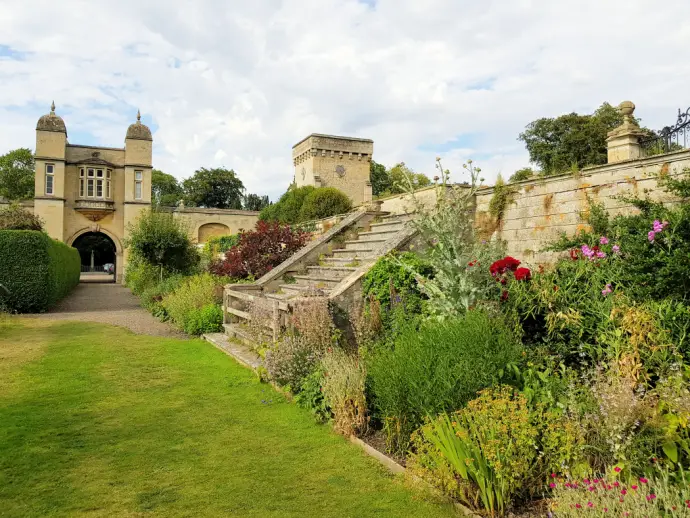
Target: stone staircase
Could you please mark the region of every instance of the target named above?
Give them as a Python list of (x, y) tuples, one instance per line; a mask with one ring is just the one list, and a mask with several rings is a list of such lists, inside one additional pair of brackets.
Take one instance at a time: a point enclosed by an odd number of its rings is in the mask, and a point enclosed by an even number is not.
[(274, 340), (288, 323), (295, 302), (306, 297), (328, 297), (338, 306), (347, 311), (355, 299), (361, 296), (361, 280), (378, 258), (394, 250), (404, 248), (414, 236), (414, 229), (407, 222), (410, 216), (361, 211), (350, 215), (338, 225), (309, 244), (282, 264), (254, 283), (227, 285), (224, 290), (223, 309), (226, 335), (248, 341), (253, 341), (245, 328), (252, 318), (251, 305), (263, 305), (265, 315), (270, 315), (263, 324), (268, 336)]

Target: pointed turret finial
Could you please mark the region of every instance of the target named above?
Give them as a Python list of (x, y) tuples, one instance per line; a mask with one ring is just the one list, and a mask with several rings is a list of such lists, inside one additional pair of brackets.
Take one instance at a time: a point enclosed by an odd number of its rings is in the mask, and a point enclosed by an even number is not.
[(52, 101), (51, 106), (51, 111), (50, 113), (51, 115), (55, 115), (55, 105), (54, 101)]
[(141, 118), (140, 111), (139, 109), (137, 112), (137, 122), (140, 123)]

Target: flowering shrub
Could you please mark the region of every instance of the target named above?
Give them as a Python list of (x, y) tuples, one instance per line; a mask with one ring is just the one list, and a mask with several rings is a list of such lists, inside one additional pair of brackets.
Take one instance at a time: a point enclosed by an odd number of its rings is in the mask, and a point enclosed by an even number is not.
[(549, 487), (553, 494), (551, 508), (555, 517), (564, 518), (585, 516), (592, 517), (628, 517), (632, 518), (645, 517), (690, 517), (690, 487), (684, 479), (677, 485), (672, 483), (667, 475), (663, 473), (646, 478), (641, 477), (627, 481), (619, 480), (620, 468), (616, 466), (609, 476), (598, 478), (587, 478), (579, 480), (571, 480), (558, 477), (554, 474)]
[(325, 401), (333, 413), (333, 421), (335, 430), (346, 435), (358, 435), (365, 432), (368, 420), (367, 415), (365, 393), (364, 395), (366, 374), (363, 365), (356, 356), (348, 354), (338, 347), (334, 347), (327, 352), (322, 361), (323, 376), (322, 387)]
[(325, 351), (314, 349), (300, 335), (289, 333), (282, 336), (280, 340), (266, 351), (264, 364), (271, 378), (281, 385), (285, 386), (295, 393), (299, 392), (305, 379), (309, 374), (315, 370)]
[(289, 226), (274, 222), (258, 221), (254, 230), (248, 231), (240, 231), (237, 245), (226, 252), (225, 259), (213, 261), (209, 268), (210, 272), (216, 275), (230, 277), (236, 279), (243, 279), (248, 277), (259, 278), (284, 261), (306, 244), (309, 234), (300, 230), (294, 230)]

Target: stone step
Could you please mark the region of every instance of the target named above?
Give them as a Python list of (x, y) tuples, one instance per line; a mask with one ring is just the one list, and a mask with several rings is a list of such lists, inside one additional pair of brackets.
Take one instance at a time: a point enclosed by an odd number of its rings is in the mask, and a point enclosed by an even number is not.
[(376, 239), (378, 240), (361, 241), (357, 240), (347, 241), (344, 242), (345, 248), (347, 250), (359, 250), (369, 252), (373, 252), (377, 248), (384, 244), (386, 240), (384, 239)]
[(361, 232), (358, 236), (358, 240), (362, 242), (373, 241), (377, 241), (383, 239), (384, 241), (394, 236), (402, 227), (401, 225), (400, 229), (390, 229), (378, 230), (366, 232)]
[(350, 258), (350, 260), (357, 258), (361, 260), (373, 257), (373, 250), (361, 250), (343, 249), (333, 250), (333, 257), (339, 259), (346, 258)]
[(413, 214), (414, 213), (401, 213), (397, 214), (389, 214), (382, 217), (381, 219), (383, 222), (396, 221), (400, 221), (402, 222), (407, 221), (412, 218)]
[(331, 288), (337, 285), (341, 280), (341, 278), (326, 277), (315, 274), (311, 274), (307, 275), (293, 275), (296, 280), (296, 285), (301, 286), (310, 286), (316, 288), (321, 288), (326, 289)]
[(396, 221), (391, 221), (376, 223), (370, 225), (371, 232), (392, 231), (398, 231), (404, 229), (405, 223), (401, 221)]
[(285, 301), (291, 298), (291, 295), (288, 295), (284, 293), (278, 293), (264, 292), (263, 296), (268, 299), (276, 300), (281, 301)]
[(344, 257), (338, 257), (326, 256), (319, 261), (319, 265), (313, 267), (336, 267), (334, 268), (349, 267), (356, 268), (361, 266), (362, 260), (353, 260), (352, 258)]
[(314, 275), (322, 278), (335, 279), (339, 281), (353, 272), (357, 270), (357, 267), (351, 266), (340, 266), (338, 261), (338, 266), (308, 266), (307, 269), (309, 276)]
[(280, 284), (279, 288), (284, 294), (290, 297), (301, 296), (301, 297), (310, 296), (327, 296), (330, 294), (330, 290), (327, 288), (315, 288), (311, 286), (306, 286), (295, 284)]

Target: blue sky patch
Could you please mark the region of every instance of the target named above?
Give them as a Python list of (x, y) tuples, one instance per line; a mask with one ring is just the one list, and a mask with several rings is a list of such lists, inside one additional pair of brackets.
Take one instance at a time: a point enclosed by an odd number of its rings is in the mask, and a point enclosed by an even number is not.
[(17, 50), (7, 45), (0, 44), (0, 59), (7, 58), (11, 60), (21, 61), (25, 60), (28, 53)]

